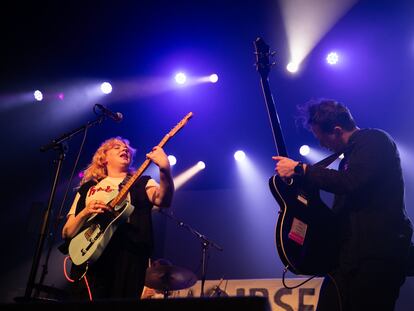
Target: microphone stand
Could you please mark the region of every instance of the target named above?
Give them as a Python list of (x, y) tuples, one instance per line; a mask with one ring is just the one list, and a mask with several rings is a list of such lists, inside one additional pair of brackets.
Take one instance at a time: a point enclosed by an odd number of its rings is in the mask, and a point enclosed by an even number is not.
[[(63, 162), (68, 148), (66, 141), (68, 140), (78, 133), (84, 131), (86, 132), (89, 127), (102, 123), (106, 116), (102, 115), (93, 121), (89, 121), (84, 125), (51, 141), (50, 143), (45, 145), (40, 148), (40, 151), (44, 152), (50, 150), (54, 150), (58, 151), (57, 165), (51, 191), (48, 202), (47, 208), (44, 215), (40, 233), (38, 238), (36, 250), (33, 259), (31, 269), (28, 280), (23, 299), (23, 301), (28, 301), (33, 298), (35, 299), (38, 297), (32, 297), (33, 290), (36, 286), (35, 281), (39, 264), (41, 257), (44, 244), (46, 237), (49, 220), (58, 182), (60, 175)], [(43, 267), (45, 272), (47, 270), (47, 263)], [(37, 287), (40, 288), (42, 284), (38, 284)], [(42, 275), (42, 282), (44, 278), (44, 275)], [(36, 294), (37, 296), (38, 290)]]
[(174, 216), (171, 214), (164, 211), (163, 211), (161, 207), (158, 211), (163, 214), (174, 220), (178, 225), (178, 226), (182, 227), (186, 229), (196, 236), (196, 237), (200, 239), (201, 243), (202, 251), (202, 263), (201, 284), (201, 288), (200, 297), (204, 297), (204, 286), (206, 278), (207, 259), (207, 255), (208, 247), (211, 246), (220, 251), (223, 251), (223, 248), (217, 244), (213, 241), (207, 238), (207, 237), (191, 227), (191, 226), (178, 219)]

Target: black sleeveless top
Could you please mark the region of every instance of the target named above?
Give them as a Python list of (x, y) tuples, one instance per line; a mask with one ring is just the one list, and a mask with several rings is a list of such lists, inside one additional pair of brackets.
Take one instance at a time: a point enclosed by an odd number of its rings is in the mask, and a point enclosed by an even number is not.
[[(134, 252), (134, 249), (140, 249), (144, 248), (151, 252), (153, 247), (153, 230), (151, 212), (153, 205), (149, 200), (145, 187), (151, 176), (141, 176), (130, 189), (131, 203), (135, 208), (129, 218), (129, 222), (120, 224), (113, 236), (108, 244), (107, 248), (109, 247), (113, 240), (121, 239), (130, 251)], [(80, 195), (77, 205), (75, 215), (82, 211), (85, 207), (86, 197), (89, 190), (92, 186), (98, 184), (94, 181), (89, 181), (81, 186), (78, 191)]]

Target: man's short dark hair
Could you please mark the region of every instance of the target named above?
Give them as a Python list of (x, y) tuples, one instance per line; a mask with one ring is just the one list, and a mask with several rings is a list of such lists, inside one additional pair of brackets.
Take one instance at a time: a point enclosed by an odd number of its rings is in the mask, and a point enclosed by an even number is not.
[(348, 108), (343, 104), (331, 99), (321, 99), (317, 100), (312, 100), (299, 107), (299, 118), (305, 127), (309, 129), (316, 124), (324, 133), (332, 133), (335, 126), (339, 126), (348, 131), (355, 129), (356, 124)]

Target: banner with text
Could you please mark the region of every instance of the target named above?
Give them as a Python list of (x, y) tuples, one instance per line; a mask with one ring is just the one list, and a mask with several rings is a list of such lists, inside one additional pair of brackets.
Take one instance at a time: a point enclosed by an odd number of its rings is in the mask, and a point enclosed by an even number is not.
[[(204, 287), (204, 297), (230, 296), (261, 296), (268, 297), (270, 303), (273, 311), (285, 310), (288, 311), (311, 311), (316, 309), (320, 289), (323, 278), (315, 278), (298, 287), (293, 289), (285, 288), (282, 283), (282, 279), (252, 279), (230, 280), (206, 280)], [(201, 292), (201, 281), (199, 281), (192, 287), (187, 289), (174, 292), (170, 297), (199, 297)], [(293, 287), (306, 280), (301, 278), (285, 279), (285, 284), (289, 287)]]

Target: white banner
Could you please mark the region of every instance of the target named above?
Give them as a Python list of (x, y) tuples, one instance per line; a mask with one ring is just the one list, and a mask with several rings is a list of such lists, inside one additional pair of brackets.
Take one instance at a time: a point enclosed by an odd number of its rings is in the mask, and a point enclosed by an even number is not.
[[(311, 311), (316, 309), (316, 307), (323, 278), (314, 278), (297, 288), (291, 289), (283, 287), (282, 279), (253, 279), (231, 280), (206, 280), (204, 287), (204, 297), (223, 296), (263, 296), (268, 298), (273, 311), (285, 310), (288, 311)], [(174, 292), (170, 297), (199, 297), (201, 290), (201, 281), (199, 281), (192, 287), (187, 289)], [(293, 287), (306, 280), (301, 278), (285, 279), (286, 286)]]

